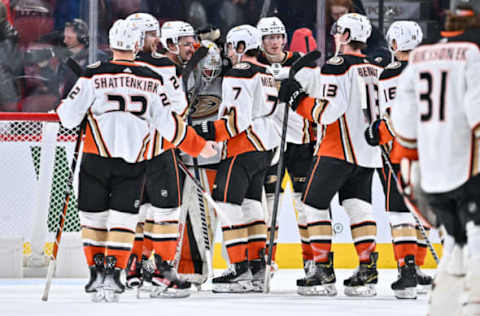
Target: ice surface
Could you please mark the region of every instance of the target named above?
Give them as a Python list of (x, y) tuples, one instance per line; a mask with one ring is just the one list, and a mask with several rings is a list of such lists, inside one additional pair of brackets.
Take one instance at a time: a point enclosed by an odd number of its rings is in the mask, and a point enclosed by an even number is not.
[[(87, 280), (79, 279), (54, 279), (48, 303), (40, 300), (44, 284), (44, 279), (0, 279), (0, 316), (20, 315), (79, 316), (101, 315), (124, 316), (162, 315), (168, 316), (187, 315), (231, 316), (238, 315), (246, 316), (259, 315), (312, 315), (327, 316), (332, 315), (373, 316), (377, 315), (396, 316), (426, 315), (427, 305), (427, 296), (421, 296), (416, 300), (397, 300), (390, 289), (390, 283), (396, 279), (397, 270), (381, 270), (379, 276), (378, 295), (373, 298), (352, 298), (343, 296), (343, 280), (351, 275), (352, 270), (336, 270), (339, 296), (331, 298), (315, 297), (303, 297), (296, 294), (295, 280), (304, 275), (302, 270), (279, 270), (272, 280), (272, 292), (268, 294), (212, 294), (208, 283), (204, 285), (201, 292), (193, 291), (192, 295), (185, 299), (151, 299), (145, 294), (145, 298), (137, 299), (133, 290), (121, 295), (119, 303), (92, 303), (89, 296), (84, 293), (83, 287)], [(425, 272), (432, 274), (433, 270)]]

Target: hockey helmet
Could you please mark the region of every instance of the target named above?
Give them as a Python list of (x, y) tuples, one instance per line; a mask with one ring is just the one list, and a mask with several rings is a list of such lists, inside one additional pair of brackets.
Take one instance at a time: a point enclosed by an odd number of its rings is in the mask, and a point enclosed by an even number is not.
[(126, 20), (120, 19), (115, 21), (113, 25), (109, 31), (109, 40), (110, 48), (119, 50), (128, 51), (135, 51), (143, 46), (143, 38), (142, 33), (139, 28), (134, 25), (136, 24)]
[(262, 37), (267, 35), (271, 35), (278, 34), (284, 35), (286, 39), (287, 35), (285, 27), (282, 21), (277, 17), (266, 17), (261, 19), (260, 19), (257, 25), (257, 29), (258, 29)]
[[(160, 41), (163, 47), (172, 53), (179, 54), (179, 49), (178, 44), (179, 38), (187, 36), (195, 36), (195, 32), (193, 28), (189, 23), (181, 21), (168, 21), (163, 24), (161, 28), (161, 32)], [(176, 46), (175, 50), (169, 49), (168, 44), (169, 39)]]
[(240, 60), (242, 55), (246, 52), (250, 50), (257, 49), (261, 46), (261, 39), (260, 32), (254, 27), (250, 25), (245, 24), (243, 25), (237, 26), (231, 29), (227, 34), (225, 45), (225, 51), (229, 51), (227, 49), (229, 44), (233, 46), (231, 47), (236, 51), (240, 43), (243, 43), (245, 47), (244, 51), (241, 53), (236, 53)]
[(371, 24), (369, 20), (366, 16), (355, 13), (349, 13), (340, 17), (337, 21), (332, 28), (332, 34), (344, 34), (348, 29), (350, 36), (348, 41), (356, 41), (366, 43), (371, 34), (372, 28)]
[(161, 36), (160, 35), (160, 32), (158, 20), (153, 16), (147, 13), (134, 13), (127, 17), (126, 20), (135, 23), (135, 24), (140, 30), (143, 34), (144, 38), (146, 32), (154, 31), (157, 37)]
[[(423, 33), (418, 23), (413, 21), (395, 21), (389, 28), (386, 37), (390, 50), (394, 52), (399, 51), (408, 51), (412, 50), (418, 46), (422, 41), (423, 37)], [(393, 48), (393, 42), (395, 41), (397, 47), (395, 51)]]

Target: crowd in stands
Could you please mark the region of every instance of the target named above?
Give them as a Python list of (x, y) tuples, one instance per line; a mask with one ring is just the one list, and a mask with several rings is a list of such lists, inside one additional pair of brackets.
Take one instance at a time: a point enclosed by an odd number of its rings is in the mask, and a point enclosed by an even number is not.
[[(88, 29), (89, 11), (89, 0), (0, 0), (0, 111), (46, 112), (55, 108), (59, 101), (74, 83), (76, 77), (65, 63), (66, 59), (71, 57), (83, 67), (88, 63), (89, 43)], [(109, 58), (110, 53), (107, 49), (107, 31), (116, 19), (125, 17), (134, 12), (147, 12), (158, 18), (160, 23), (170, 20), (187, 20), (198, 30), (213, 25), (220, 28), (224, 35), (232, 26), (246, 23), (255, 25), (262, 10), (263, 0), (131, 0), (98, 0), (98, 50), (94, 59), (105, 60)], [(317, 0), (288, 1), (284, 0), (272, 0), (268, 14), (278, 16), (286, 25), (291, 40), (294, 32), (299, 29), (301, 33), (316, 37)], [(326, 52), (327, 58), (335, 52), (334, 42), (329, 34), (336, 20), (343, 14), (350, 12), (366, 13), (361, 0), (327, 0)], [(368, 55), (388, 60), (389, 52), (381, 30), (375, 28), (368, 44)], [(442, 19), (443, 12), (448, 8), (449, 0), (434, 0), (435, 18)]]

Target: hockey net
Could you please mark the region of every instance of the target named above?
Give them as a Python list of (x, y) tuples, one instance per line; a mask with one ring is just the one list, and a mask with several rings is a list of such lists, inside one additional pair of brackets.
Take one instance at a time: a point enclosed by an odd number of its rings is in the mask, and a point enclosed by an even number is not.
[[(63, 207), (72, 158), (78, 129), (67, 129), (60, 125), (57, 114), (37, 113), (0, 113), (0, 230), (0, 238), (23, 238), (23, 247), (24, 265), (28, 265), (32, 258), (41, 261), (51, 253), (53, 237), (59, 223), (59, 217)], [(80, 230), (77, 208), (77, 196), (75, 191), (69, 203), (65, 221), (64, 232), (76, 232)]]

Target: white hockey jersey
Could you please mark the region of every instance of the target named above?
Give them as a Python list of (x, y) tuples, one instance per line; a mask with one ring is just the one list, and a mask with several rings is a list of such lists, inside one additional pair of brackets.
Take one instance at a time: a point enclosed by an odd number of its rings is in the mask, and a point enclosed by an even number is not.
[[(177, 65), (164, 55), (161, 54), (155, 53), (141, 53), (137, 56), (136, 63), (148, 67), (161, 76), (164, 80), (164, 86), (165, 92), (168, 97), (169, 103), (167, 106), (171, 107), (173, 111), (185, 118), (187, 113), (188, 105), (181, 78), (181, 67)], [(174, 146), (164, 138), (163, 138), (159, 132), (152, 128), (152, 144), (148, 153), (148, 158), (154, 157), (162, 153), (166, 150), (173, 148)]]
[(478, 174), (480, 163), (479, 159), (480, 115), (480, 90), (478, 86), (480, 79), (480, 55), (478, 35), (479, 29), (468, 31), (461, 35), (449, 38), (435, 45), (425, 45), (417, 48), (410, 54), (409, 63), (402, 76), (395, 105), (392, 109), (392, 122), (399, 144), (406, 148), (418, 148), (421, 176), (421, 186), (428, 193), (442, 193), (450, 191), (462, 185), (472, 176)]
[(222, 154), (224, 158), (251, 151), (267, 151), (279, 146), (280, 141), (273, 117), (277, 108), (275, 105), (278, 94), (275, 80), (272, 75), (268, 73), (266, 68), (249, 62), (243, 62), (236, 65), (224, 75), (222, 87), (222, 101), (219, 111), (219, 119), (215, 121), (216, 141), (225, 141)]
[(379, 103), (380, 113), (382, 117), (389, 113), (392, 106), (396, 97), (399, 82), (399, 78), (401, 74), (409, 62), (404, 61), (395, 61), (387, 66), (380, 75), (378, 87), (378, 99)]
[(198, 136), (191, 127), (187, 126), (183, 119), (168, 106), (169, 99), (165, 92), (163, 78), (149, 69), (132, 62), (122, 61), (112, 61), (104, 63), (99, 62), (88, 67), (85, 74), (80, 77), (68, 95), (60, 104), (57, 109), (62, 125), (68, 128), (76, 127), (87, 116), (84, 145), (84, 152), (95, 154), (108, 158), (121, 158), (130, 163), (142, 161), (149, 142), (149, 124), (153, 126), (170, 142), (175, 146), (179, 146), (182, 150), (192, 155), (197, 156), (205, 145), (205, 140)]
[[(316, 137), (314, 129), (315, 124), (306, 119), (299, 114), (290, 109), (288, 118), (287, 143), (306, 144), (314, 141)], [(321, 91), (319, 83), (320, 73), (320, 69), (314, 64), (306, 66), (296, 73), (295, 78), (301, 85), (307, 93), (313, 97), (322, 97), (318, 92)], [(280, 102), (274, 117), (278, 133), (280, 138), (282, 133), (285, 104)], [(299, 52), (287, 52), (285, 59), (279, 64), (287, 70), (291, 68), (292, 64), (302, 56)], [(258, 59), (261, 64), (272, 65), (264, 55), (260, 55)], [(281, 85), (279, 81), (277, 85)]]
[(316, 154), (320, 156), (327, 156), (347, 161), (347, 162), (364, 167), (376, 168), (382, 165), (379, 148), (368, 145), (364, 137), (364, 131), (368, 127), (369, 121), (378, 117), (377, 82), (382, 69), (380, 66), (371, 63), (362, 55), (341, 55), (330, 59), (322, 68), (320, 78), (321, 93), (323, 97), (319, 98), (306, 97), (299, 105), (297, 112), (306, 118), (322, 125), (318, 127), (318, 134)]

